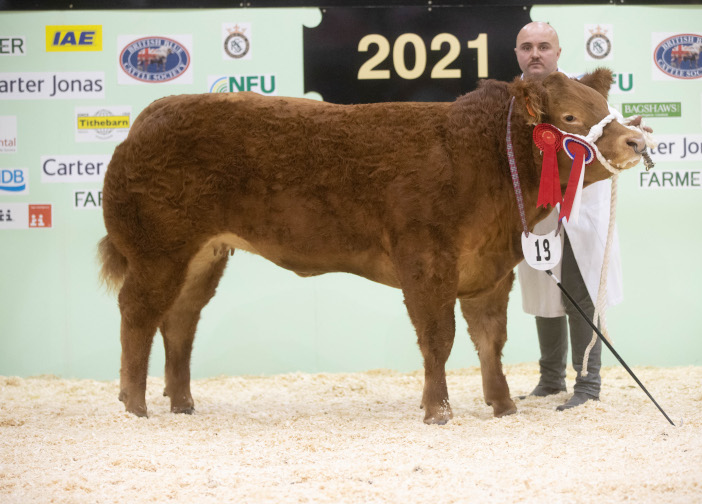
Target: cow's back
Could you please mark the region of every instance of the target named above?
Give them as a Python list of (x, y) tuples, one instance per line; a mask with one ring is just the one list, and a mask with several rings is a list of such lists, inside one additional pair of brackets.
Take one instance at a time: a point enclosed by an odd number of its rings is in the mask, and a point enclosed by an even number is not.
[(348, 257), (356, 255), (352, 262), (372, 263), (388, 249), (387, 228), (397, 216), (397, 199), (409, 198), (401, 212), (428, 211), (406, 205), (420, 206), (438, 180), (452, 177), (443, 146), (448, 103), (399, 103), (344, 106), (304, 99), (265, 97), (250, 93), (171, 96), (157, 101), (146, 108), (134, 123), (127, 139), (116, 150), (104, 181), (104, 214), (109, 233), (119, 235), (115, 243), (147, 250), (166, 251), (188, 246), (195, 250), (211, 237), (229, 232), (246, 241), (255, 251), (292, 270), (314, 272), (318, 269), (302, 260), (314, 254), (330, 270), (349, 270), (364, 275), (365, 264), (349, 264)]

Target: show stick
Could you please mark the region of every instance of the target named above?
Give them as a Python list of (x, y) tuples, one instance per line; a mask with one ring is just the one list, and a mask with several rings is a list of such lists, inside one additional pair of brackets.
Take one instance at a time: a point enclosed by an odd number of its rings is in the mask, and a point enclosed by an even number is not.
[(612, 353), (632, 377), (640, 387), (647, 395), (671, 425), (676, 426), (673, 422), (644, 386), (634, 373), (616, 351), (611, 344), (603, 335), (582, 309), (566, 290), (562, 285), (558, 278), (553, 274), (551, 270), (544, 270), (554, 281), (559, 288), (587, 322), (593, 329), (599, 338), (609, 349)]

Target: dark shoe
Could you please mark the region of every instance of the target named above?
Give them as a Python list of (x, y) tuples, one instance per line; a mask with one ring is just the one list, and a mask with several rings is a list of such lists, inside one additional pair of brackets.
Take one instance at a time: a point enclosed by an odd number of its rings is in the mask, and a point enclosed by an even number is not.
[[(533, 391), (528, 396), (544, 397), (551, 395), (559, 394), (559, 393), (567, 391), (565, 387), (561, 388), (557, 388), (539, 385), (537, 385)], [(519, 396), (519, 399), (525, 399), (527, 396)]]
[(562, 411), (576, 407), (581, 405), (590, 400), (599, 401), (599, 397), (595, 396), (585, 393), (579, 392), (575, 392), (571, 398), (567, 402), (560, 406), (555, 409), (558, 411)]

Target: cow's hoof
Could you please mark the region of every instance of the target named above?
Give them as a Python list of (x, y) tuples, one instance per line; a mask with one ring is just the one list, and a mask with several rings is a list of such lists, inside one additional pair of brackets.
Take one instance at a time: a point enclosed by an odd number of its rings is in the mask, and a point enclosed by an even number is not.
[(126, 411), (133, 414), (138, 417), (147, 417), (147, 411), (146, 404), (143, 402), (139, 403), (135, 401), (130, 401), (129, 396), (125, 390), (121, 390), (118, 397), (119, 400), (124, 403)]
[(192, 414), (194, 411), (194, 401), (191, 395), (182, 393), (176, 393), (171, 391), (168, 395), (171, 399), (171, 412), (173, 413)]
[(135, 416), (144, 418), (148, 417), (146, 405), (142, 406), (140, 405), (138, 406), (131, 406), (133, 407), (127, 406), (125, 407), (126, 411), (135, 415)]
[(504, 416), (511, 415), (517, 413), (517, 407), (511, 399), (501, 402), (492, 401), (492, 405), (493, 409), (494, 417), (499, 418)]
[(424, 423), (428, 425), (445, 425), (448, 423), (449, 419), (426, 418), (425, 418)]
[(431, 409), (433, 408), (426, 408), (426, 412), (424, 420), (424, 423), (430, 425), (445, 425), (452, 417), (452, 412), (450, 407), (447, 403), (446, 405), (437, 408)]

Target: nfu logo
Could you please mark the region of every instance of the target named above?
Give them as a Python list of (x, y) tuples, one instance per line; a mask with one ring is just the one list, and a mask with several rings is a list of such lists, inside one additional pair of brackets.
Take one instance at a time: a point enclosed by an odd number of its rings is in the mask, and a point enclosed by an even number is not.
[(234, 92), (250, 91), (265, 95), (277, 96), (276, 80), (276, 76), (272, 74), (266, 74), (264, 75), (238, 75), (225, 77), (213, 76), (208, 77), (208, 82), (209, 92), (213, 93)]
[(0, 195), (28, 194), (28, 171), (24, 168), (4, 168), (0, 170)]
[(618, 94), (629, 93), (633, 92), (634, 88), (634, 75), (631, 73), (613, 73), (613, 83), (610, 89), (610, 94)]
[[(613, 81), (609, 91), (610, 95), (614, 94), (618, 94), (631, 93), (634, 91), (634, 77), (633, 73), (613, 73)], [(582, 78), (584, 74), (576, 75), (578, 79)]]

